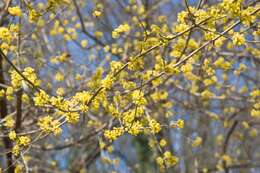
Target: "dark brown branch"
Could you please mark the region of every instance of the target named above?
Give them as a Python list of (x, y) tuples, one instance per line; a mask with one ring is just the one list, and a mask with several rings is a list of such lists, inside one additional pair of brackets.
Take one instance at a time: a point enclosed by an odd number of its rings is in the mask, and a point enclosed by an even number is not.
[[(238, 124), (238, 120), (235, 120), (232, 126), (229, 130), (226, 136), (223, 147), (223, 153), (224, 155), (227, 151), (228, 146), (230, 139), (231, 136), (235, 129)], [(223, 160), (223, 165), (225, 172), (225, 173), (229, 173), (229, 167), (228, 167), (226, 162), (224, 161)]]
[(15, 131), (18, 132), (21, 127), (22, 121), (22, 98), (23, 90), (21, 89), (19, 89), (16, 94), (17, 99), (16, 102), (16, 118)]
[[(5, 118), (7, 116), (8, 112), (7, 106), (7, 102), (5, 97), (1, 98), (0, 99), (0, 109), (1, 119)], [(14, 173), (14, 169), (12, 157), (12, 153), (11, 152), (7, 152), (9, 153), (6, 153), (7, 165), (8, 171), (6, 172), (10, 173)], [(4, 58), (1, 53), (0, 56), (0, 83), (5, 84), (4, 74), (3, 65), (3, 60)], [(6, 150), (10, 150), (12, 148), (12, 144), (8, 136), (4, 137), (3, 139), (5, 147)], [(0, 89), (6, 89), (0, 86)]]

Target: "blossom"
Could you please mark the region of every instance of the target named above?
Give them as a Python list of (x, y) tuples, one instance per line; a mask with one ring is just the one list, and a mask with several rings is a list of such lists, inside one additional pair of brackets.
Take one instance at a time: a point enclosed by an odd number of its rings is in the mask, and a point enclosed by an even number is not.
[(233, 38), (233, 44), (234, 44), (238, 46), (244, 45), (245, 43), (245, 39), (243, 34), (236, 33), (234, 34), (232, 40)]
[(18, 16), (20, 17), (22, 15), (22, 11), (19, 6), (14, 6), (16, 7), (10, 7), (9, 6), (8, 11), (11, 15)]
[(192, 143), (192, 147), (196, 148), (197, 147), (202, 143), (202, 138), (198, 136), (197, 136), (193, 142)]

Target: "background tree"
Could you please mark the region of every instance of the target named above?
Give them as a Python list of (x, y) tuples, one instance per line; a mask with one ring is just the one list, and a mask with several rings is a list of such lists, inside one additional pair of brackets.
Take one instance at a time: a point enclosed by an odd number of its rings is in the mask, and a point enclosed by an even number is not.
[(259, 24), (260, 6), (258, 0), (146, 0), (33, 0), (2, 0), (0, 4), (0, 142), (0, 154), (1, 171), (10, 173), (17, 172), (101, 172), (108, 173), (123, 172), (182, 172), (189, 173), (222, 172), (226, 173), (237, 172), (259, 172), (260, 162), (258, 133), (260, 122), (260, 77)]

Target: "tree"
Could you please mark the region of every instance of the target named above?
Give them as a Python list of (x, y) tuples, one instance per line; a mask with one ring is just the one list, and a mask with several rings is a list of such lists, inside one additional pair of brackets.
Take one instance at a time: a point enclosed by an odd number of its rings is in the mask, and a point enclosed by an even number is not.
[(82, 0), (4, 0), (0, 5), (0, 129), (0, 160), (2, 172), (105, 172), (195, 172), (199, 173), (214, 172), (258, 172), (260, 165), (258, 129), (260, 124), (260, 80), (259, 22), (260, 8), (258, 0), (199, 0), (195, 1), (181, 0), (113, 0), (109, 1), (101, 0), (86, 1)]

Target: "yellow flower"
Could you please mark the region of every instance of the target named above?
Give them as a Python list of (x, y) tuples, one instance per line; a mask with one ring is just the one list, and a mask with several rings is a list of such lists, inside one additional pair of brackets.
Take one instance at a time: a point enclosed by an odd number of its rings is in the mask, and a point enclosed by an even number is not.
[(260, 90), (256, 89), (254, 90), (250, 93), (250, 95), (251, 97), (256, 98), (260, 96)]
[(144, 97), (144, 93), (142, 91), (136, 90), (132, 93), (133, 104), (134, 102), (135, 104), (140, 106), (141, 105), (146, 105), (147, 103), (147, 101)]
[(41, 15), (41, 14), (36, 11), (33, 9), (32, 8), (29, 12), (29, 22), (32, 23), (37, 22), (37, 21)]
[(184, 120), (180, 119), (175, 122), (171, 122), (170, 124), (170, 127), (174, 128), (178, 128), (182, 129), (184, 126)]
[(31, 67), (26, 67), (23, 72), (23, 75), (31, 82), (36, 86), (39, 86), (40, 84), (40, 80), (38, 80), (37, 76), (34, 69)]
[(102, 151), (105, 147), (107, 145), (102, 141), (100, 139), (99, 144), (99, 146)]
[(249, 135), (254, 138), (255, 137), (256, 137), (258, 133), (257, 129), (253, 128), (249, 131)]
[(163, 158), (161, 157), (157, 157), (156, 159), (156, 163), (161, 166), (163, 166), (164, 162)]
[(59, 135), (62, 131), (62, 130), (59, 126), (59, 121), (57, 120), (53, 120), (53, 117), (49, 116), (44, 116), (46, 117), (43, 117), (39, 119), (37, 124), (40, 128), (40, 129), (46, 133), (50, 133), (53, 132), (55, 136), (56, 135)]
[(112, 153), (114, 149), (112, 145), (107, 147), (107, 151), (110, 153)]
[(230, 156), (226, 154), (222, 156), (222, 159), (227, 163), (225, 164), (230, 165), (232, 162), (232, 160)]
[(26, 136), (22, 136), (18, 138), (18, 144), (24, 146), (25, 147), (29, 145), (31, 141), (30, 137)]
[(135, 136), (141, 133), (143, 128), (142, 124), (138, 121), (136, 121), (132, 123), (131, 126), (130, 130), (127, 131), (132, 135), (136, 135)]
[(16, 132), (14, 131), (10, 131), (8, 135), (11, 140), (15, 140), (16, 138)]
[(173, 166), (177, 164), (179, 160), (179, 158), (174, 156), (175, 155), (172, 155), (170, 151), (165, 151), (163, 155), (165, 157), (163, 157), (165, 162), (168, 167), (169, 167)]
[(15, 166), (15, 170), (14, 173), (22, 173), (23, 167), (23, 166), (19, 164)]
[(155, 133), (153, 134), (160, 132), (161, 128), (160, 124), (154, 119), (153, 119), (149, 121), (149, 125), (152, 131), (152, 133)]
[(81, 75), (77, 73), (75, 77), (76, 80), (79, 81), (83, 78), (82, 77)]
[(102, 14), (100, 11), (96, 10), (91, 14), (95, 17), (100, 17)]
[(4, 96), (5, 95), (5, 91), (6, 90), (2, 89), (0, 91), (0, 98)]
[(115, 127), (111, 130), (105, 130), (104, 134), (105, 138), (106, 138), (113, 141), (114, 140), (116, 139), (123, 134), (124, 131), (123, 128), (119, 127), (120, 128)]
[(178, 128), (183, 128), (184, 126), (184, 120), (180, 119), (178, 121), (177, 119), (177, 124)]
[(0, 27), (0, 39), (1, 39), (9, 41), (13, 38), (12, 37), (11, 33), (8, 28), (4, 27)]
[(111, 89), (112, 87), (114, 78), (109, 75), (107, 75), (101, 82), (103, 87), (106, 89)]
[(159, 143), (161, 147), (165, 147), (167, 143), (165, 139), (161, 139)]
[(107, 44), (104, 48), (105, 53), (106, 52), (109, 52), (110, 48), (109, 44), (108, 46)]
[(252, 109), (251, 112), (251, 116), (255, 118), (260, 118), (260, 110), (258, 109), (259, 110), (255, 109)]
[(202, 142), (202, 138), (198, 136), (197, 136), (193, 142), (192, 143), (192, 147), (194, 147), (194, 148), (199, 146)]
[(49, 95), (44, 91), (42, 90), (41, 89), (39, 93), (38, 91), (35, 95), (34, 100), (36, 106), (42, 106), (48, 103), (49, 99)]
[(64, 75), (62, 73), (58, 72), (57, 74), (56, 72), (55, 79), (55, 80), (59, 82), (64, 80)]
[(9, 7), (8, 10), (9, 13), (14, 16), (19, 16), (19, 18), (22, 14), (22, 11), (19, 6), (14, 6), (16, 7)]
[(244, 44), (245, 44), (245, 39), (243, 34), (235, 33), (233, 36), (233, 44), (238, 45), (236, 46), (240, 46)]
[(14, 145), (12, 149), (12, 153), (16, 156), (19, 154), (20, 150), (20, 148), (18, 144), (17, 144), (15, 145)]
[(114, 38), (118, 38), (119, 37), (121, 33), (128, 33), (130, 30), (131, 29), (129, 25), (126, 23), (127, 24), (122, 24), (117, 27), (113, 32), (112, 30), (112, 37)]
[(23, 78), (22, 78), (20, 74), (17, 73), (17, 72), (13, 70), (13, 71), (10, 72), (11, 76), (10, 74), (11, 78), (11, 83), (14, 88), (18, 88), (21, 87), (22, 81)]
[(88, 44), (88, 41), (86, 40), (82, 40), (81, 42), (81, 46), (84, 48), (86, 48)]
[(56, 94), (60, 96), (63, 96), (65, 92), (64, 89), (65, 88), (60, 88), (62, 87), (58, 88), (56, 91)]
[(4, 125), (5, 127), (10, 128), (14, 127), (15, 122), (13, 118), (9, 116), (10, 117), (7, 117), (5, 122)]
[(77, 123), (79, 120), (79, 113), (75, 112), (70, 112), (65, 114), (66, 116), (66, 120), (70, 123)]

